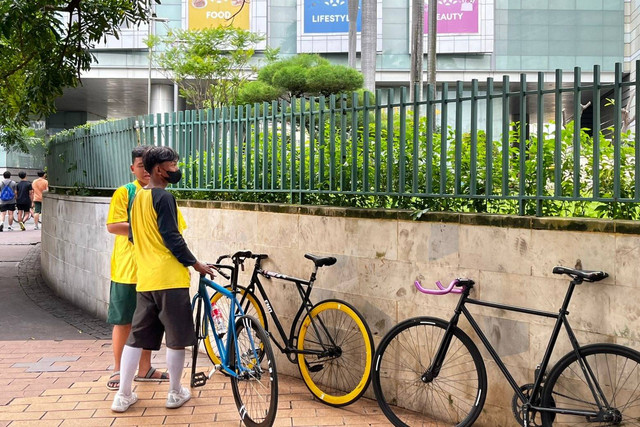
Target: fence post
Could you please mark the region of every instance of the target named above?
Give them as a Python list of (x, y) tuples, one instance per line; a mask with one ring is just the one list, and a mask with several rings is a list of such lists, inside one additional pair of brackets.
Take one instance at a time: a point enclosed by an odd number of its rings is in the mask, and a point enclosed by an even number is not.
[(618, 201), (620, 197), (620, 183), (621, 163), (620, 159), (621, 153), (621, 132), (622, 120), (621, 116), (622, 102), (622, 63), (615, 63), (615, 70), (614, 95), (614, 165), (614, 193), (613, 197), (615, 201)]
[(493, 193), (493, 95), (494, 83), (493, 78), (487, 78), (487, 82), (486, 97), (487, 101), (486, 118), (486, 166), (485, 193), (487, 204), (490, 202), (490, 197)]
[(580, 177), (581, 133), (581, 116), (582, 112), (581, 95), (581, 67), (574, 67), (574, 85), (573, 92), (574, 114), (573, 150), (573, 164), (574, 168), (573, 173), (573, 197), (577, 199), (580, 195)]
[(537, 81), (537, 130), (536, 177), (536, 216), (542, 216), (542, 200), (544, 180), (544, 145), (545, 141), (544, 134), (544, 97), (543, 93), (544, 83), (544, 73), (539, 71)]
[(524, 197), (526, 194), (526, 168), (527, 148), (526, 144), (527, 140), (527, 120), (526, 87), (526, 74), (521, 73), (520, 77), (519, 114), (520, 120), (519, 129), (520, 127), (519, 138), (519, 192), (518, 197), (519, 215), (525, 215), (525, 202)]
[(477, 125), (478, 117), (477, 105), (478, 89), (478, 80), (473, 78), (471, 85), (471, 104), (470, 111), (471, 109), (470, 152), (470, 174), (469, 178), (470, 182), (470, 195), (475, 196), (477, 192), (476, 188), (477, 184), (477, 163), (478, 123)]

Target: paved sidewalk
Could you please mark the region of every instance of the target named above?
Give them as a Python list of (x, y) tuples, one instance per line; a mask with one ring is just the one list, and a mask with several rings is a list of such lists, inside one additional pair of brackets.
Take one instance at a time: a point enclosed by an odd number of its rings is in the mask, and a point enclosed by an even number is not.
[[(109, 326), (53, 295), (43, 282), (40, 273), (40, 231), (32, 231), (33, 226), (28, 224), (27, 231), (0, 232), (0, 387), (0, 426), (83, 426), (154, 425), (205, 425), (240, 426), (228, 378), (217, 373), (204, 387), (191, 390), (194, 396), (184, 407), (174, 410), (163, 408), (169, 384), (151, 383), (133, 383), (141, 400), (123, 414), (115, 414), (109, 409), (115, 392), (107, 391), (105, 385), (112, 368), (112, 357)], [(389, 425), (374, 400), (365, 399), (345, 408), (331, 408), (313, 399), (300, 379), (279, 375), (279, 407), (275, 426), (358, 426)], [(153, 365), (166, 370), (164, 350), (154, 354)], [(202, 355), (202, 365), (210, 362)], [(187, 370), (182, 384), (187, 384)]]

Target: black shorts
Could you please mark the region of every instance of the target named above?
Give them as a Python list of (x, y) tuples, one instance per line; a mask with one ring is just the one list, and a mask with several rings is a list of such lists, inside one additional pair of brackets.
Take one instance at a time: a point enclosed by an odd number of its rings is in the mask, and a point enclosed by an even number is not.
[(17, 206), (17, 210), (26, 212), (30, 211), (31, 207), (31, 203), (23, 204), (18, 203)]
[(132, 322), (132, 329), (126, 344), (132, 347), (154, 350), (160, 350), (163, 335), (166, 331), (166, 345), (170, 348), (182, 348), (194, 345), (196, 340), (189, 291), (188, 287), (137, 293), (137, 303)]
[(10, 204), (0, 204), (0, 212), (4, 212), (9, 211), (13, 212), (15, 210), (16, 206), (15, 202)]

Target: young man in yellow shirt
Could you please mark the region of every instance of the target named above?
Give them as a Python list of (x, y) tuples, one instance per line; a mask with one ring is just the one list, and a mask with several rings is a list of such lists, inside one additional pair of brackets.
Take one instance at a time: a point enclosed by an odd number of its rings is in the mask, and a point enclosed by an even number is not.
[(124, 412), (137, 401), (137, 395), (132, 392), (132, 382), (134, 373), (143, 349), (158, 350), (161, 345), (163, 334), (166, 334), (166, 361), (170, 377), (170, 386), (165, 406), (171, 409), (180, 407), (191, 398), (189, 389), (180, 385), (185, 359), (185, 347), (193, 345), (196, 341), (189, 293), (190, 279), (189, 265), (200, 274), (213, 275), (213, 269), (197, 260), (187, 246), (181, 233), (185, 227), (181, 219), (174, 196), (164, 189), (171, 183), (177, 183), (182, 175), (177, 166), (178, 155), (171, 147), (150, 147), (143, 156), (144, 169), (150, 174), (149, 185), (138, 192), (132, 206), (130, 228), (138, 270), (137, 281), (137, 304), (132, 323), (132, 329), (122, 354), (120, 388), (113, 401), (111, 408), (113, 412)]
[[(131, 330), (131, 324), (136, 305), (137, 267), (132, 243), (128, 240), (129, 232), (129, 213), (134, 197), (138, 191), (149, 183), (149, 174), (145, 171), (142, 157), (148, 146), (137, 146), (132, 151), (132, 163), (130, 168), (136, 179), (132, 182), (118, 188), (111, 199), (107, 221), (107, 230), (116, 236), (111, 259), (111, 278), (110, 299), (107, 322), (113, 325), (112, 338), (112, 345), (114, 357), (114, 371), (107, 382), (107, 389), (112, 390), (118, 390), (120, 381), (120, 363), (123, 348)], [(138, 381), (169, 381), (167, 373), (161, 373), (151, 366), (151, 351), (145, 350), (142, 354), (138, 368)]]

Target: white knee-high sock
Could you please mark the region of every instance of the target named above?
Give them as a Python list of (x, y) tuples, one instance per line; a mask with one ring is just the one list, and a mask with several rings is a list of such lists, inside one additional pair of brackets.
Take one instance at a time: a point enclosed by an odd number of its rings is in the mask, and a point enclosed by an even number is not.
[(120, 383), (119, 393), (129, 396), (132, 392), (132, 384), (135, 372), (141, 356), (142, 348), (137, 348), (126, 345), (125, 344), (121, 358)]
[(185, 355), (185, 350), (183, 349), (178, 350), (176, 349), (167, 348), (166, 353), (166, 361), (169, 374), (170, 378), (170, 390), (178, 392), (181, 390), (181, 379), (184, 367)]

